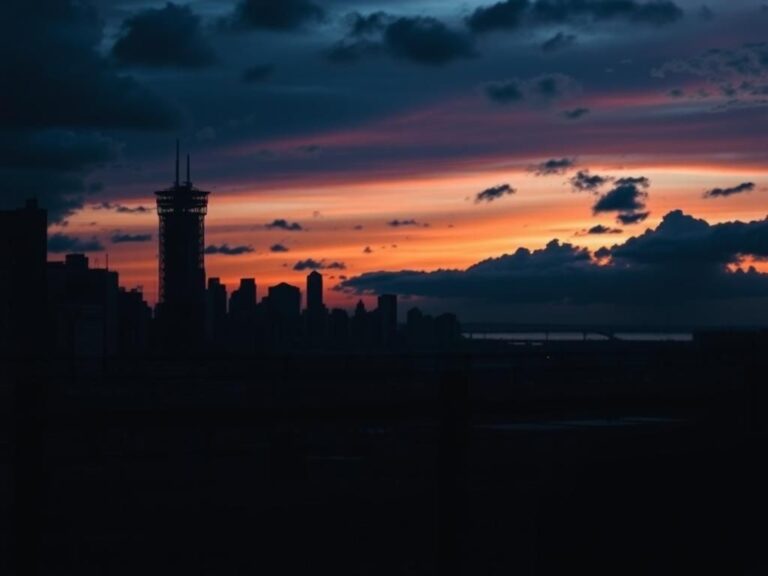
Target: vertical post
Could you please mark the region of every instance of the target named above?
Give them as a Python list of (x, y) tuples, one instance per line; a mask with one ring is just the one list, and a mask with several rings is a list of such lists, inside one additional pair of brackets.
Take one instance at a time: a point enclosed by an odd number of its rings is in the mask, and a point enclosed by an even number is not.
[(175, 186), (178, 187), (179, 185), (179, 141), (177, 138), (176, 143), (176, 150), (175, 173)]

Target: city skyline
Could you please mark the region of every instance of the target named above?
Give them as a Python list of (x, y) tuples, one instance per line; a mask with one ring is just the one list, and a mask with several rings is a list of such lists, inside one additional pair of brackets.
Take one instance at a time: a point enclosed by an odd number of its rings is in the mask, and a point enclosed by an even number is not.
[[(312, 1), (281, 2), (271, 20), (254, 2), (214, 0), (179, 3), (98, 0), (91, 14), (72, 4), (50, 19), (56, 28), (90, 32), (61, 39), (39, 22), (42, 51), (57, 49), (93, 72), (93, 84), (67, 85), (58, 99), (42, 98), (36, 117), (21, 110), (8, 129), (21, 151), (8, 156), (0, 177), (8, 190), (2, 207), (14, 208), (33, 195), (51, 212), (51, 252), (85, 251), (119, 269), (127, 287), (141, 286), (149, 301), (157, 302), (157, 236), (151, 191), (173, 180), (168, 168), (175, 137), (191, 152), (200, 183), (216, 197), (207, 219), (207, 271), (233, 289), (242, 277), (256, 277), (260, 285), (299, 281), (310, 268), (324, 271), (329, 303), (351, 309), (361, 294), (370, 303), (380, 292), (395, 292), (434, 312), (462, 309), (469, 320), (516, 319), (558, 323), (647, 319), (656, 323), (768, 323), (764, 232), (768, 158), (761, 141), (767, 78), (763, 32), (768, 13), (756, 2), (630, 1), (613, 10), (608, 2), (574, 3), (472, 1), (468, 3)], [(732, 241), (727, 255), (710, 249), (705, 267), (692, 271), (700, 286), (732, 286), (712, 293), (668, 296), (665, 270), (651, 270), (660, 279), (638, 304), (623, 286), (638, 283), (632, 278), (616, 282), (606, 274), (649, 265), (646, 256), (629, 259), (632, 249), (696, 227), (703, 236), (730, 234), (727, 222), (739, 222), (762, 238), (759, 246)], [(492, 287), (546, 277), (551, 247), (569, 246), (573, 263), (546, 302), (522, 293), (499, 299)], [(484, 278), (487, 292), (462, 289), (488, 259), (513, 270), (503, 278)], [(594, 276), (601, 302), (584, 301), (578, 273)], [(530, 250), (531, 270), (502, 257)], [(113, 94), (109, 111), (96, 107), (92, 93)], [(692, 252), (676, 244), (675, 265), (690, 264)], [(452, 270), (459, 281), (446, 283), (429, 272)], [(733, 271), (755, 269), (747, 284)], [(52, 79), (44, 66), (38, 76), (40, 87)], [(589, 249), (590, 268), (575, 247)], [(622, 262), (596, 256), (622, 252)], [(173, 42), (159, 44), (158, 29)]]

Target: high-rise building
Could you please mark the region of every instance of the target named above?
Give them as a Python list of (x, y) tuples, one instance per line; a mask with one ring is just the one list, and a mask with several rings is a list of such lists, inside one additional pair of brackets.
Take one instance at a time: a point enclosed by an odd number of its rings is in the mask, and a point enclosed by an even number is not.
[(204, 338), (205, 310), (204, 220), (207, 210), (209, 192), (195, 188), (191, 181), (189, 155), (187, 158), (187, 180), (182, 183), (179, 178), (179, 154), (177, 141), (175, 181), (171, 187), (155, 192), (159, 219), (159, 289), (158, 318), (167, 352), (192, 352), (201, 346)]
[(397, 307), (397, 296), (392, 294), (383, 294), (378, 296), (378, 320), (380, 324), (380, 336), (382, 344), (391, 344), (396, 337), (398, 324), (397, 323), (398, 314)]
[(295, 341), (299, 334), (301, 311), (301, 293), (299, 288), (283, 282), (268, 289), (267, 310), (272, 342), (278, 346), (285, 346)]
[(48, 291), (48, 304), (52, 314), (53, 353), (60, 357), (101, 358), (113, 356), (119, 352), (120, 338), (120, 297), (118, 272), (90, 267), (88, 257), (83, 254), (67, 254), (64, 262), (48, 262), (47, 267)]
[(252, 317), (255, 312), (257, 304), (257, 286), (254, 278), (242, 278), (238, 289), (234, 290), (230, 298), (230, 302), (229, 311), (231, 316), (236, 318), (241, 317)]
[(46, 290), (47, 225), (47, 211), (38, 207), (36, 200), (29, 200), (24, 208), (9, 210), (0, 210), (0, 356), (7, 354), (14, 356), (36, 356), (45, 352)]
[(316, 270), (309, 273), (307, 277), (307, 309), (310, 311), (321, 310), (323, 307), (323, 276)]
[(221, 283), (220, 278), (209, 278), (206, 296), (206, 338), (209, 344), (220, 342), (222, 338), (225, 327), (227, 308), (227, 290), (225, 285)]
[(276, 315), (285, 320), (292, 322), (298, 322), (300, 316), (301, 298), (301, 293), (299, 288), (283, 282), (275, 286), (270, 287), (268, 291), (269, 297), (269, 305)]
[(327, 311), (323, 303), (323, 276), (317, 271), (311, 271), (307, 277), (307, 307), (305, 313), (305, 327), (307, 340), (310, 345), (317, 346), (324, 344), (327, 336)]

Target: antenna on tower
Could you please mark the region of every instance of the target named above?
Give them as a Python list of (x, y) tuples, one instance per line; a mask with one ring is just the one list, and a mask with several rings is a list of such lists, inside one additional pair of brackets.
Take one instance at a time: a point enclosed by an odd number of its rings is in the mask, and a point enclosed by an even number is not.
[(187, 154), (187, 184), (191, 186), (191, 180), (190, 161), (190, 154)]
[(176, 151), (175, 174), (175, 184), (178, 188), (179, 184), (179, 141), (177, 137), (176, 142)]

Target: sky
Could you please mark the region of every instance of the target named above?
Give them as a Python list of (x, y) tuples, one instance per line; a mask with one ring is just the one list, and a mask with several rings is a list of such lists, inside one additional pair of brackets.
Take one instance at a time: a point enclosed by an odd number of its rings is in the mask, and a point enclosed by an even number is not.
[(386, 291), (400, 294), (405, 307), (457, 312), (462, 320), (560, 324), (747, 325), (768, 323), (768, 152), (765, 139), (768, 92), (768, 5), (758, 1), (621, 0), (389, 1), (359, 0), (201, 0), (169, 3), (150, 0), (10, 0), (0, 21), (0, 72), (6, 81), (0, 100), (0, 207), (14, 207), (33, 195), (49, 210), (49, 258), (60, 259), (68, 252), (86, 252), (95, 266), (109, 262), (127, 288), (140, 286), (151, 303), (157, 296), (157, 223), (153, 192), (172, 184), (175, 140), (192, 158), (192, 181), (211, 192), (206, 227), (206, 272), (234, 289), (241, 277), (255, 277), (261, 294), (281, 280), (302, 286), (308, 270), (322, 270), (330, 306), (348, 307)]

